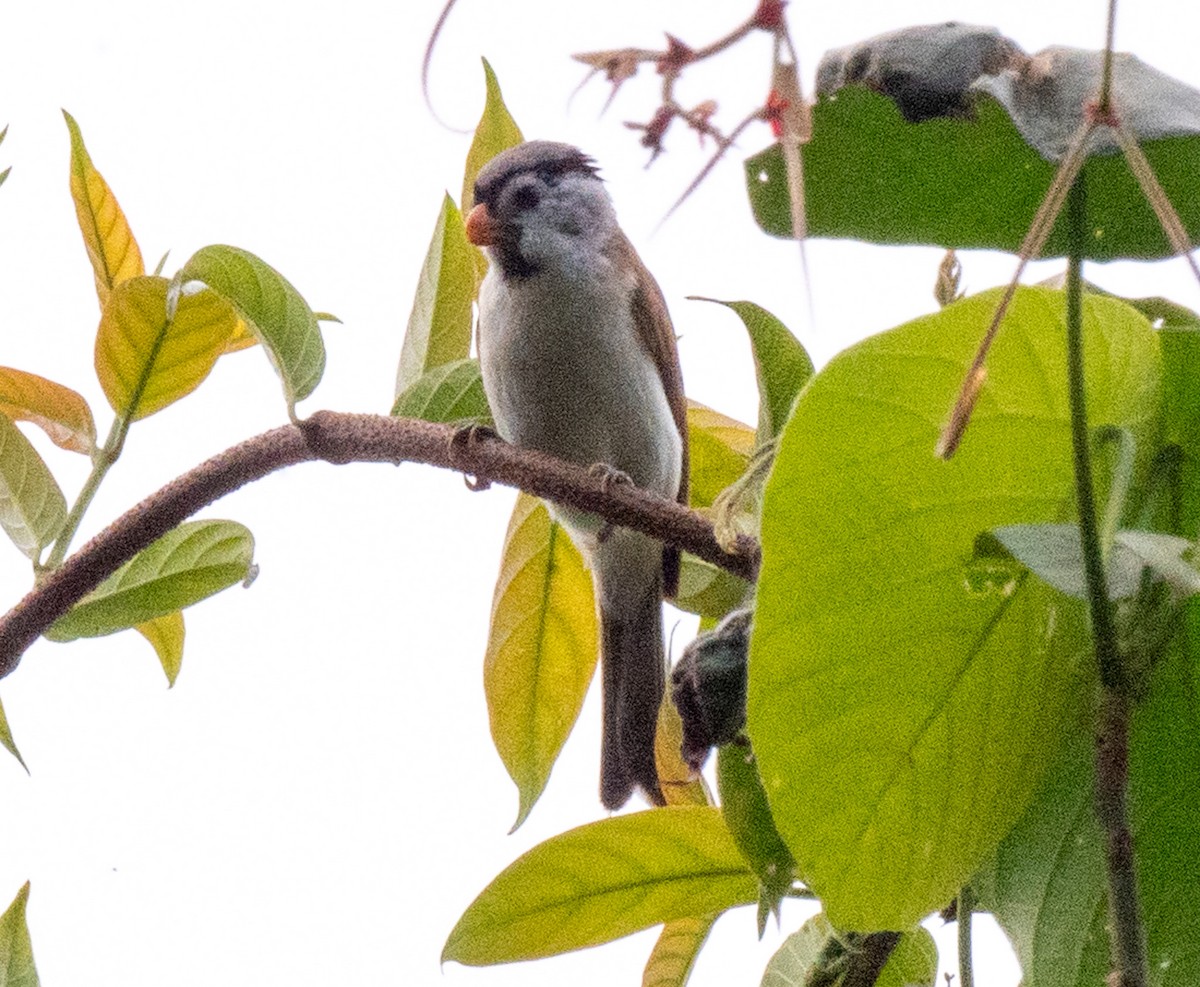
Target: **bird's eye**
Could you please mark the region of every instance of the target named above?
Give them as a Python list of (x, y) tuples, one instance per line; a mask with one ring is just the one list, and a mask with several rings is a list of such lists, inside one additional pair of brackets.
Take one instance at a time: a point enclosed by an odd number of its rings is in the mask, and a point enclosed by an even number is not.
[(513, 192), (512, 202), (518, 211), (526, 211), (532, 209), (537, 206), (540, 200), (540, 196), (538, 190), (534, 187), (530, 185), (522, 185)]

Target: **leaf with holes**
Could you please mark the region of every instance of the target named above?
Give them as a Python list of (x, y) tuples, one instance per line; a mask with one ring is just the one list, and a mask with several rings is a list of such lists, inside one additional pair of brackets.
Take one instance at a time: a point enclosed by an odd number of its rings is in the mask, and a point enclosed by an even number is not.
[(144, 263), (137, 242), (112, 190), (94, 166), (84, 143), (80, 129), (72, 116), (64, 110), (63, 114), (69, 130), (71, 147), (70, 190), (75, 206), (78, 223), (93, 270), (100, 306), (103, 310), (114, 287), (123, 281), (145, 273)]
[(214, 291), (202, 288), (181, 293), (172, 318), (168, 313), (169, 282), (162, 277), (145, 276), (124, 281), (113, 290), (101, 316), (95, 344), (95, 366), (102, 388), (115, 412), (132, 420), (145, 418), (187, 395), (203, 382), (222, 353), (237, 324), (237, 316), (230, 304)]
[(294, 419), (296, 402), (308, 396), (320, 382), (325, 366), (325, 351), (318, 321), (305, 300), (282, 274), (248, 251), (226, 245), (213, 245), (202, 248), (191, 257), (178, 276), (183, 280), (197, 279), (207, 285), (231, 303), (263, 344), (283, 385), (289, 413)]
[(475, 357), (444, 364), (427, 371), (418, 378), (397, 397), (391, 412), (395, 416), (411, 417), (433, 422), (492, 425), (492, 416), (483, 386), (479, 362)]
[(47, 630), (45, 637), (57, 641), (102, 636), (140, 625), (183, 609), (246, 579), (251, 570), (254, 542), (250, 531), (236, 522), (221, 520), (189, 521), (164, 535), (119, 569)]
[[(948, 902), (1020, 817), (1075, 726), (1074, 711), (1085, 707), (1091, 672), (1083, 606), (1019, 571), (1009, 579), (976, 578), (975, 536), (1003, 525), (1069, 519), (1074, 504), (1065, 354), (1065, 298), (1050, 289), (1022, 288), (1015, 295), (988, 361), (988, 374), (963, 445), (948, 463), (932, 452), (1000, 292), (988, 292), (859, 343), (838, 356), (805, 387), (781, 440), (762, 513), (763, 564), (751, 643), (748, 728), (776, 825), (835, 924), (844, 929), (904, 929)], [(1161, 363), (1158, 341), (1145, 318), (1119, 301), (1087, 295), (1082, 302), (1090, 421), (1126, 427), (1146, 449), (1159, 424)]]
[(51, 542), (61, 529), (66, 517), (66, 502), (58, 484), (40, 456), (27, 439), (6, 415), (0, 414), (0, 525), (16, 546), (32, 560), (36, 560), (41, 548)]
[(514, 830), (522, 824), (540, 796), (559, 753), (578, 716), (598, 658), (598, 634), (590, 575), (564, 529), (552, 520), (546, 507), (536, 498), (522, 493), (518, 498), (509, 525), (496, 584), (484, 664), (484, 685), (494, 745), (519, 792), (519, 808)]
[(662, 808), (609, 818), (565, 832), (530, 850), (502, 872), (472, 903), (450, 934), (441, 959), (473, 966), (540, 958), (604, 943), (658, 924), (685, 918), (703, 918), (756, 900), (756, 882), (728, 834), (718, 808), (690, 806)]

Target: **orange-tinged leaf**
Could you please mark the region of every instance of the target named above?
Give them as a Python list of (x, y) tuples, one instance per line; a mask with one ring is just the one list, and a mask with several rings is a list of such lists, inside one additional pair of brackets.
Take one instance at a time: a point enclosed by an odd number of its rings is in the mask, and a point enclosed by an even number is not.
[(484, 671), (484, 683), (492, 735), (498, 754), (519, 790), (519, 810), (514, 829), (523, 823), (544, 788), (555, 761), (578, 716), (598, 658), (597, 624), (590, 576), (564, 529), (553, 521), (543, 503), (527, 494), (520, 494), (510, 521), (495, 591)]
[(713, 805), (711, 795), (702, 776), (693, 774), (683, 760), (681, 752), (683, 737), (682, 721), (668, 688), (661, 703), (655, 740), (655, 761), (664, 798), (668, 805)]
[(193, 293), (182, 292), (172, 318), (168, 318), (168, 280), (143, 276), (123, 282), (114, 289), (101, 317), (96, 339), (95, 356), (96, 371), (105, 394), (116, 413), (134, 420), (148, 416), (191, 392), (205, 379), (236, 329), (238, 318), (232, 305), (211, 289), (203, 288)]
[(0, 367), (0, 411), (11, 419), (28, 421), (42, 428), (54, 443), (62, 448), (89, 455), (95, 448), (96, 431), (92, 413), (84, 398), (73, 390), (37, 375), (12, 368)]
[(665, 924), (644, 969), (643, 978), (643, 987), (682, 987), (686, 984), (699, 953), (715, 921), (714, 917), (676, 919)]
[(181, 667), (185, 634), (185, 625), (182, 611), (175, 611), (136, 625), (135, 629), (153, 646), (168, 680), (169, 687), (173, 687)]
[(108, 184), (95, 168), (85, 146), (80, 129), (72, 116), (64, 110), (63, 114), (69, 130), (71, 143), (70, 188), (86, 250), (93, 268), (98, 299), (103, 309), (113, 288), (122, 281), (145, 273), (142, 255), (124, 214)]
[(249, 348), (257, 344), (259, 340), (244, 319), (238, 317), (237, 325), (226, 344), (225, 353), (230, 353)]

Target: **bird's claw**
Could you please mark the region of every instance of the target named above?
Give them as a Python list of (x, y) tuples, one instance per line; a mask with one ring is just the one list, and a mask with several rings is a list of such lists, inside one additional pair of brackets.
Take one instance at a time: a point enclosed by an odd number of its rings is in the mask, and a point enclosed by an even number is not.
[[(588, 469), (589, 475), (600, 479), (602, 491), (607, 494), (614, 485), (625, 485), (634, 486), (634, 482), (628, 474), (607, 463), (594, 463)], [(596, 535), (597, 542), (602, 543), (610, 537), (615, 527), (612, 523), (605, 521)]]
[[(449, 456), (453, 460), (471, 452), (475, 445), (486, 439), (500, 439), (499, 434), (491, 426), (475, 423), (456, 428), (448, 440), (447, 445)], [(490, 488), (491, 481), (464, 473), (463, 479), (467, 488), (473, 492), (480, 492)]]

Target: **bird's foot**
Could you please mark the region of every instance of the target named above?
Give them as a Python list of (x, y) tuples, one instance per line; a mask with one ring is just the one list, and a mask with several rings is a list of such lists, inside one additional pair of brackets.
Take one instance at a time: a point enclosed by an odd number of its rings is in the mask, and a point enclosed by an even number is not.
[[(589, 475), (600, 479), (602, 491), (607, 494), (614, 485), (625, 485), (634, 486), (634, 482), (628, 474), (607, 463), (594, 463), (588, 469)], [(597, 542), (602, 543), (610, 537), (615, 527), (611, 522), (605, 522), (596, 535)]]
[[(457, 428), (451, 435), (447, 444), (448, 452), (452, 461), (465, 454), (469, 454), (480, 441), (501, 438), (495, 429), (489, 426), (476, 423)], [(473, 492), (480, 492), (491, 487), (491, 481), (467, 474), (463, 475), (465, 485)]]

